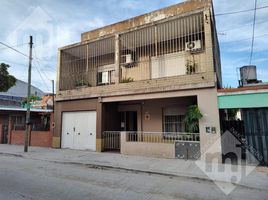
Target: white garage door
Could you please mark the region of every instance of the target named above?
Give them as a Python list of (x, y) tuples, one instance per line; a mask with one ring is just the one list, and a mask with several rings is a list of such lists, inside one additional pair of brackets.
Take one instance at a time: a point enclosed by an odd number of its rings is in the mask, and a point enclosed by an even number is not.
[(91, 150), (95, 151), (96, 149), (96, 112), (94, 111), (86, 111), (84, 112), (63, 112), (62, 121), (62, 139), (61, 143), (62, 148), (66, 148), (84, 150)]

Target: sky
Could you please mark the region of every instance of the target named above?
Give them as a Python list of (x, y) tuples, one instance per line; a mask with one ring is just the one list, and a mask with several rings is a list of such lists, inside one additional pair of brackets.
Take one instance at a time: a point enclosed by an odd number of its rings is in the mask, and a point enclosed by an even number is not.
[[(32, 35), (34, 44), (33, 53), (32, 85), (36, 86), (46, 92), (51, 92), (51, 79), (56, 80), (57, 60), (57, 48), (79, 42), (81, 38), (81, 33), (110, 24), (114, 23), (149, 12), (181, 2), (183, 0), (79, 0), (74, 1), (68, 0), (0, 0), (0, 11), (1, 15), (0, 22), (0, 41), (11, 46), (27, 55), (29, 54), (29, 35)], [(216, 16), (216, 20), (221, 53), (221, 58), (223, 81), (223, 87), (237, 87), (238, 83), (238, 78), (237, 69), (242, 66), (250, 64), (250, 54), (252, 31), (253, 17), (254, 11), (230, 15), (222, 15)], [(257, 74), (259, 80), (268, 81), (268, 8), (257, 10), (256, 19), (254, 50), (252, 64), (257, 65)], [(11, 65), (9, 72), (17, 78), (27, 82), (28, 58), (23, 55), (11, 50), (0, 44), (0, 63), (5, 63)], [(214, 0), (214, 5), (215, 15), (228, 12), (253, 9), (255, 0)], [(257, 0), (257, 7), (268, 6), (267, 0)]]

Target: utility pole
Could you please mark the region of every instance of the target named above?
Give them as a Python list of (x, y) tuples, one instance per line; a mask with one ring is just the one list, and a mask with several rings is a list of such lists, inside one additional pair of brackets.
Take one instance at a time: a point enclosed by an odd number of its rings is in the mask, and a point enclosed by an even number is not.
[(24, 145), (24, 152), (28, 152), (29, 139), (30, 125), (31, 125), (30, 118), (30, 105), (31, 87), (31, 77), (32, 59), (32, 48), (33, 44), (32, 40), (32, 36), (30, 36), (29, 49), (29, 60), (28, 77), (28, 82), (27, 99), (27, 105), (26, 122), (25, 138)]

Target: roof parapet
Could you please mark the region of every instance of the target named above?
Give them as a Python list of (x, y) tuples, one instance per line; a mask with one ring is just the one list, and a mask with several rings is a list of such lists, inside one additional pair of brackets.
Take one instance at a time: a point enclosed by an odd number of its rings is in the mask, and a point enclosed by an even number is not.
[(118, 33), (146, 25), (154, 23), (154, 22), (169, 18), (176, 16), (182, 15), (193, 12), (197, 10), (201, 10), (207, 8), (211, 8), (212, 6), (212, 0), (187, 0), (187, 1), (177, 4), (164, 8), (148, 13), (132, 18), (113, 24), (102, 27), (97, 29), (82, 33), (81, 36), (81, 41), (84, 42), (89, 40), (93, 40), (98, 38), (108, 36), (112, 34)]

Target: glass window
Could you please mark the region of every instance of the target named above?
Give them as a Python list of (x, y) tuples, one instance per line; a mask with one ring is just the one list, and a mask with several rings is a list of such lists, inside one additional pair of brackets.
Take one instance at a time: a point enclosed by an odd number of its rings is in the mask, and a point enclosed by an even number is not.
[(185, 132), (185, 125), (183, 121), (184, 119), (184, 115), (165, 115), (164, 118), (164, 132)]

